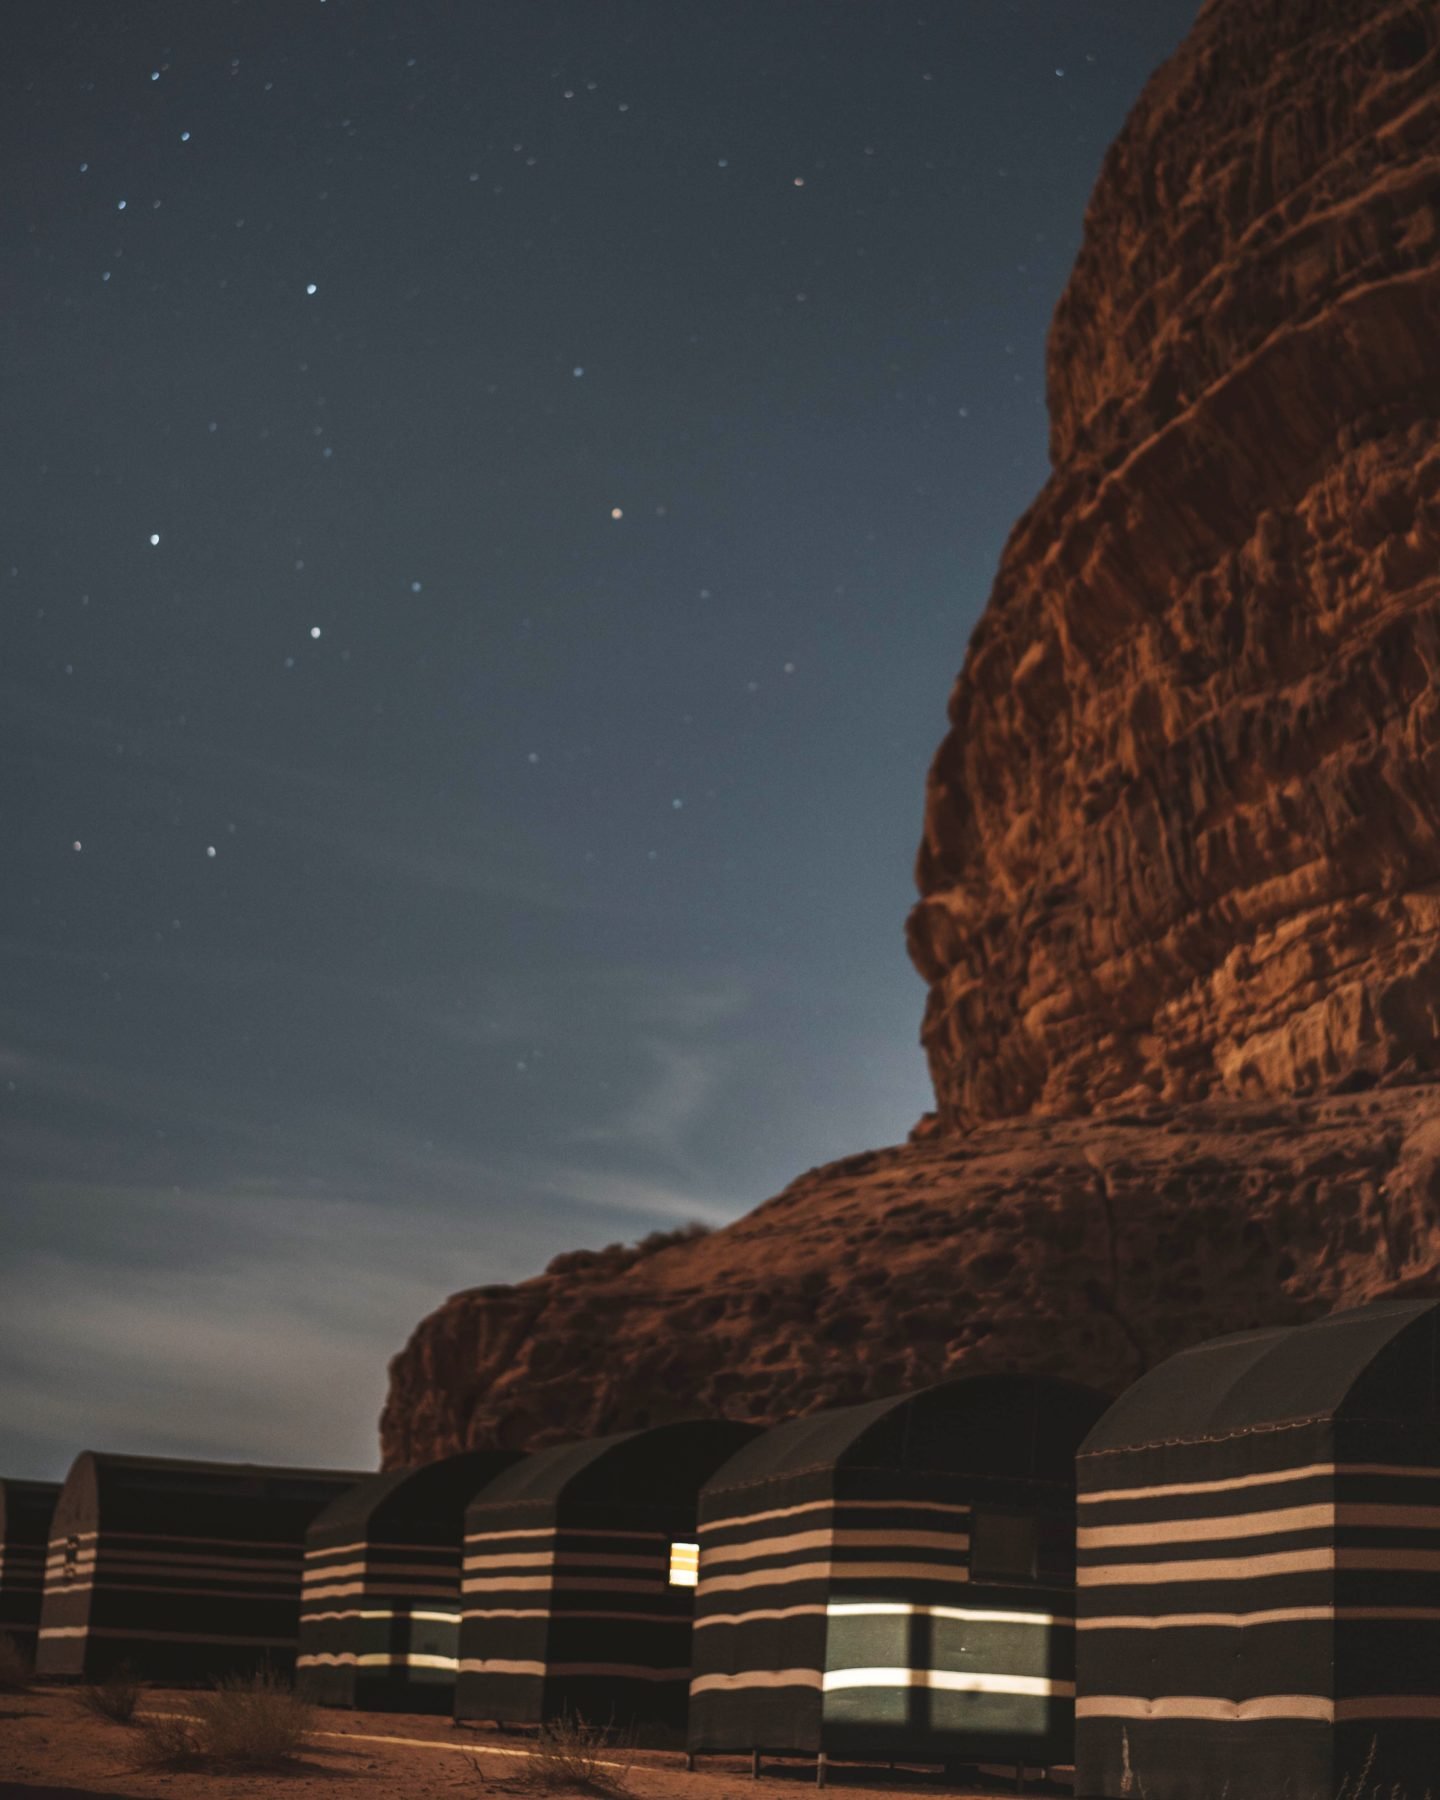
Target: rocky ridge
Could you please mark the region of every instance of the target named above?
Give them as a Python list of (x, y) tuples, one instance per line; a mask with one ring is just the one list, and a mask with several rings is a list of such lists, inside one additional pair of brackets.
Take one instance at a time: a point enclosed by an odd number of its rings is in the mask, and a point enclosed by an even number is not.
[(950, 703), (950, 727), (931, 769), (908, 945), (929, 989), (923, 1032), (937, 1103), (910, 1143), (816, 1169), (724, 1232), (636, 1250), (576, 1254), (529, 1283), (459, 1294), (423, 1323), (394, 1363), (381, 1437), (387, 1466), (482, 1443), (536, 1444), (702, 1410), (761, 1420), (902, 1389), (963, 1368), (1055, 1368), (1115, 1389), (1162, 1355), (1214, 1332), (1304, 1316), (1436, 1280), (1440, 1264), (1440, 873), (1440, 19), (1407, 0), (1207, 0), (1186, 43), (1151, 80), (1104, 164), (1047, 348), (1053, 476), (1012, 532)]

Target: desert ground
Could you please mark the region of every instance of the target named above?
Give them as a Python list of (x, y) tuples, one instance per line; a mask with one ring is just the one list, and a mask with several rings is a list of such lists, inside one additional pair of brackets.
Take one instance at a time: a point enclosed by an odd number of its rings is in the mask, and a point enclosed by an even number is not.
[[(86, 1712), (72, 1688), (38, 1686), (25, 1693), (0, 1695), (0, 1800), (186, 1800), (192, 1795), (209, 1800), (385, 1800), (395, 1795), (407, 1800), (521, 1800), (547, 1793), (563, 1800), (564, 1788), (538, 1788), (529, 1777), (532, 1758), (523, 1738), (457, 1728), (445, 1717), (317, 1711), (314, 1736), (302, 1759), (284, 1774), (172, 1771), (145, 1766), (141, 1732)], [(687, 1772), (678, 1751), (635, 1751), (626, 1782), (635, 1800), (713, 1800), (765, 1792), (789, 1800), (814, 1791), (813, 1764), (766, 1762), (758, 1790), (752, 1783), (748, 1758), (708, 1757), (695, 1772)], [(934, 1770), (831, 1767), (828, 1782), (851, 1800), (894, 1800), (901, 1794), (1013, 1795), (1011, 1781), (959, 1788)], [(156, 1690), (145, 1695), (140, 1712), (185, 1711), (186, 1693)], [(1029, 1792), (1061, 1792), (1031, 1781)]]

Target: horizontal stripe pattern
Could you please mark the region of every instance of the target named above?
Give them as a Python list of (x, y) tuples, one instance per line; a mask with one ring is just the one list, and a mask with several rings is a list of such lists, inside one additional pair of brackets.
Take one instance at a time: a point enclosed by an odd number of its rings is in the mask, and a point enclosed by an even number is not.
[(269, 1663), (282, 1672), (292, 1665), (298, 1633), (305, 1532), (316, 1512), (355, 1483), (351, 1474), (238, 1468), (232, 1478), (219, 1467), (81, 1457), (60, 1501), (46, 1548), (46, 1575), (37, 1666), (41, 1675), (101, 1676), (123, 1660), (145, 1679), (200, 1681)]
[(696, 1544), (693, 1516), (677, 1511), (673, 1529), (637, 1527), (637, 1506), (591, 1506), (575, 1521), (551, 1506), (548, 1524), (510, 1508), (481, 1523), (472, 1509), (462, 1556), (460, 1647), (455, 1700), (457, 1717), (532, 1724), (570, 1712), (627, 1719), (682, 1716), (690, 1673), (690, 1639), (695, 1589), (689, 1578), (693, 1551), (671, 1549)]
[[(1151, 1745), (1145, 1726), (1170, 1733), (1189, 1721), (1198, 1730), (1253, 1723), (1304, 1730), (1369, 1722), (1440, 1719), (1432, 1672), (1440, 1645), (1440, 1468), (1399, 1460), (1299, 1457), (1292, 1465), (1235, 1473), (1233, 1444), (1187, 1446), (1171, 1465), (1189, 1479), (1156, 1480), (1163, 1467), (1148, 1451), (1080, 1459), (1077, 1668), (1081, 1764), (1095, 1781), (1114, 1759), (1113, 1730), (1124, 1723), (1138, 1764), (1174, 1753)], [(1205, 1458), (1225, 1455), (1232, 1467), (1212, 1479), (1204, 1474)], [(1125, 1485), (1127, 1465), (1144, 1478)]]
[[(894, 1499), (876, 1491), (882, 1478), (867, 1470), (868, 1492), (820, 1499), (782, 1500), (783, 1488), (726, 1495), (723, 1513), (716, 1497), (702, 1513), (690, 1740), (696, 1750), (873, 1747), (872, 1753), (945, 1761), (970, 1731), (977, 1745), (1017, 1731), (1033, 1750), (1059, 1722), (1066, 1754), (1073, 1693), (1073, 1588), (1068, 1573), (1009, 1585), (977, 1581), (971, 1566), (976, 1513), (988, 1530), (990, 1503), (949, 1494), (920, 1498), (897, 1476)], [(1072, 1494), (1034, 1485), (1023, 1502), (996, 1500), (992, 1508), (1009, 1519), (1028, 1517), (1037, 1500), (1050, 1508), (1049, 1540), (1073, 1541)]]
[(438, 1710), (455, 1679), (459, 1662), (461, 1530), (458, 1509), (453, 1517), (451, 1541), (421, 1541), (399, 1521), (393, 1531), (378, 1527), (373, 1537), (327, 1542), (319, 1531), (312, 1533), (305, 1551), (297, 1666), (298, 1691), (321, 1704), (349, 1706), (379, 1703), (391, 1709), (413, 1704), (425, 1710)]
[(0, 1634), (13, 1640), (23, 1655), (33, 1656), (42, 1607), (46, 1546), (51, 1518), (60, 1489), (56, 1485), (0, 1479)]

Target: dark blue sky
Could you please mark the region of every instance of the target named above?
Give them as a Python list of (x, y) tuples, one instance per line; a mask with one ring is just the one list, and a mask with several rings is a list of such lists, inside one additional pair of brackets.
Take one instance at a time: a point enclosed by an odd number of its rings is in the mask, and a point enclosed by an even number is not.
[(0, 992), (0, 1473), (56, 1476), (82, 1447), (371, 1463), (386, 1361), (421, 1315), (458, 1287), (526, 1277), (557, 1251), (744, 1212), (812, 1164), (901, 1138), (930, 1100), (917, 1038), (923, 991), (902, 950), (926, 766), (1006, 532), (1047, 475), (1042, 345), (1101, 158), (1147, 76), (1189, 27), (1196, 0), (538, 0), (264, 0), (87, 5), (19, 0), (0, 77), (0, 335), (6, 414), (0, 445), (0, 755), (4, 756)]

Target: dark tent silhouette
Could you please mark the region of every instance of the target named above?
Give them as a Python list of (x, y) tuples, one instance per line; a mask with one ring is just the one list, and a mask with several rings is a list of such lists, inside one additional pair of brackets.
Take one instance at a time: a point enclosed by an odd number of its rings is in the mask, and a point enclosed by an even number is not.
[(577, 1713), (598, 1725), (683, 1727), (690, 1674), (690, 1628), (694, 1602), (696, 1509), (700, 1489), (717, 1467), (755, 1434), (755, 1428), (724, 1421), (690, 1421), (556, 1447), (535, 1454), (497, 1478), (475, 1498), (467, 1512), (460, 1659), (455, 1701), (456, 1717), (531, 1725)]
[(97, 1678), (124, 1662), (137, 1674), (154, 1680), (201, 1681), (266, 1665), (280, 1672), (291, 1669), (297, 1637), (305, 1531), (318, 1512), (364, 1474), (198, 1462), (87, 1452), (78, 1457), (65, 1481), (51, 1524), (36, 1667), (40, 1675)]
[(340, 1496), (317, 1517), (307, 1532), (296, 1688), (308, 1699), (329, 1706), (417, 1712), (452, 1710), (459, 1646), (461, 1561), (466, 1507), (478, 1490), (521, 1457), (514, 1450), (463, 1453), (411, 1470), (376, 1475)]
[(692, 1752), (740, 1750), (950, 1763), (995, 1762), (1044, 1767), (1068, 1762), (1073, 1738), (1074, 1452), (1106, 1401), (1076, 1384), (1030, 1375), (963, 1378), (897, 1398), (814, 1414), (773, 1428), (720, 1469), (701, 1495), (699, 1572), (689, 1736)]
[(1140, 1379), (1100, 1420), (1079, 1456), (1077, 1790), (1082, 1794), (1164, 1800), (1272, 1800), (1281, 1793), (1334, 1795), (1342, 1784), (1422, 1794), (1435, 1784), (1440, 1755), (1440, 1302), (1385, 1301), (1306, 1324), (1225, 1336), (1174, 1356)]
[(40, 1616), (46, 1548), (52, 1515), (61, 1490), (59, 1484), (2, 1478), (0, 1482), (0, 1637), (10, 1637), (24, 1656), (33, 1659)]

